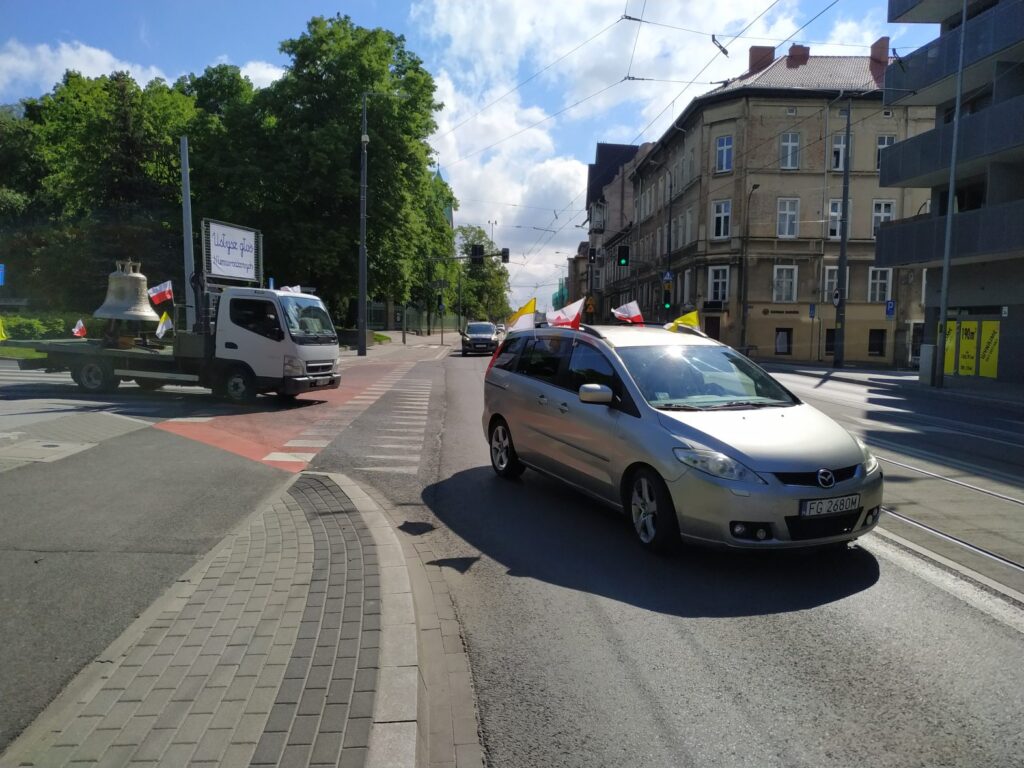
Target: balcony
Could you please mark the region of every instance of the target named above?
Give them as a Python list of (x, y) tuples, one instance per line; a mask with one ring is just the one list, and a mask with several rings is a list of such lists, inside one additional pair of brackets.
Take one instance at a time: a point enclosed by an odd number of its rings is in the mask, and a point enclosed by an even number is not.
[[(975, 176), (983, 172), (988, 162), (1024, 162), (1024, 96), (1019, 96), (961, 118), (957, 169), (959, 178)], [(881, 152), (880, 185), (884, 187), (910, 187), (929, 188), (943, 185), (947, 183), (953, 136), (953, 124), (949, 123), (885, 149)]]
[[(987, 260), (1015, 255), (1024, 256), (1024, 199), (955, 214), (951, 258), (953, 264)], [(883, 225), (878, 232), (875, 264), (879, 267), (920, 266), (934, 266), (942, 263), (946, 218), (927, 214)]]
[[(902, 106), (942, 104), (955, 98), (955, 76), (958, 64), (961, 29), (957, 28), (886, 68), (884, 104), (898, 104)], [(964, 60), (963, 92), (968, 92), (991, 80), (992, 74), (991, 62), (995, 60), (1008, 61), (1024, 61), (1024, 1), (999, 4), (968, 21)]]
[(939, 23), (958, 13), (962, 7), (962, 0), (890, 0), (888, 6), (888, 22), (893, 23)]

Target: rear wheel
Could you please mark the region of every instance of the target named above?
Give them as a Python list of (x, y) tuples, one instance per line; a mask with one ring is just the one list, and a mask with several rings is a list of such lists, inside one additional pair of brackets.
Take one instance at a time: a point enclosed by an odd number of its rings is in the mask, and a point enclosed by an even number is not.
[(641, 545), (650, 551), (667, 552), (678, 547), (680, 539), (678, 523), (673, 503), (664, 482), (656, 472), (649, 468), (642, 467), (634, 471), (627, 487), (628, 503), (634, 530)]
[(112, 366), (107, 361), (86, 361), (77, 370), (77, 379), (73, 377), (81, 390), (90, 393), (102, 393), (112, 391), (117, 388), (120, 383), (120, 378), (114, 375)]
[(237, 403), (245, 403), (252, 402), (256, 397), (255, 379), (253, 375), (247, 368), (237, 367), (230, 369), (225, 373), (221, 383), (220, 392), (225, 399)]
[(498, 419), (492, 424), (490, 435), (490, 453), (492, 468), (499, 477), (510, 479), (518, 478), (523, 474), (525, 467), (518, 459), (508, 426), (504, 420)]

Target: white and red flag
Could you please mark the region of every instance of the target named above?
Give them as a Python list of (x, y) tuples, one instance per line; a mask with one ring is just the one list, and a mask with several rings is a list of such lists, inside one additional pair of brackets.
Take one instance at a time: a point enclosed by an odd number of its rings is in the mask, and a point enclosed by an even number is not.
[(579, 328), (581, 314), (586, 299), (581, 299), (560, 309), (547, 312), (546, 319), (550, 325), (562, 327), (570, 327), (574, 329)]
[(167, 301), (173, 301), (173, 291), (171, 281), (167, 281), (147, 290), (154, 305), (158, 305)]
[(634, 300), (617, 308), (612, 309), (612, 313), (614, 317), (622, 321), (632, 323), (643, 323), (643, 319), (641, 311), (637, 302)]
[(86, 327), (83, 322), (81, 318), (77, 322), (71, 332), (76, 337), (86, 337), (87, 332)]

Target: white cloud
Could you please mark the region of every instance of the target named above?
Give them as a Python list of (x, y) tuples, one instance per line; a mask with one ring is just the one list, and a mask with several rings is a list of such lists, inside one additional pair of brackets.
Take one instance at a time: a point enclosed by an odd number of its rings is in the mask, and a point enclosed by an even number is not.
[(252, 60), (241, 66), (241, 74), (249, 79), (256, 88), (265, 88), (278, 79), (284, 74), (284, 68), (264, 61)]
[(69, 43), (63, 42), (53, 46), (42, 44), (29, 46), (11, 38), (0, 49), (0, 101), (11, 101), (28, 96), (37, 96), (49, 91), (61, 80), (66, 70), (75, 70), (86, 76), (96, 77), (118, 71), (128, 71), (142, 86), (155, 78), (167, 78), (159, 68), (120, 60), (108, 51), (92, 47), (76, 41)]

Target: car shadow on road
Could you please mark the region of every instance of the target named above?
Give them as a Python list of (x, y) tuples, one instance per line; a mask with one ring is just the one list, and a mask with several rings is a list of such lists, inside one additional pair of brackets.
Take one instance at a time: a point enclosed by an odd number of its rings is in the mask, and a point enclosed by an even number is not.
[(644, 551), (636, 541), (630, 523), (620, 514), (557, 482), (531, 471), (518, 481), (499, 480), (489, 467), (477, 467), (458, 473), (424, 489), (423, 500), (447, 527), (484, 555), (503, 565), (511, 576), (529, 578), (601, 596), (661, 613), (686, 617), (732, 617), (775, 614), (809, 609), (846, 598), (869, 588), (879, 580), (879, 564), (871, 553), (854, 545), (846, 551), (783, 552), (737, 552), (686, 547), (674, 555), (661, 556)]

